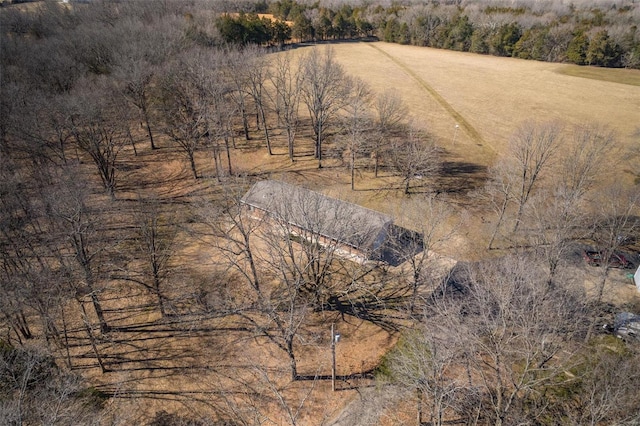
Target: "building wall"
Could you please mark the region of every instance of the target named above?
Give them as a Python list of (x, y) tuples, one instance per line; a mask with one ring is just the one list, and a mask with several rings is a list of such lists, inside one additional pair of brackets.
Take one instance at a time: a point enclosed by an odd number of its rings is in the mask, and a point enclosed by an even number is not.
[[(363, 251), (346, 244), (341, 243), (337, 240), (320, 235), (318, 235), (316, 242), (322, 246), (332, 248), (337, 256), (362, 264), (369, 261), (368, 255)], [(252, 219), (261, 221), (274, 223), (276, 219), (272, 219), (268, 211), (256, 207), (248, 204), (244, 204), (244, 210)], [(309, 231), (301, 228), (293, 224), (289, 223), (291, 233), (305, 239), (310, 242), (314, 242), (308, 237)]]

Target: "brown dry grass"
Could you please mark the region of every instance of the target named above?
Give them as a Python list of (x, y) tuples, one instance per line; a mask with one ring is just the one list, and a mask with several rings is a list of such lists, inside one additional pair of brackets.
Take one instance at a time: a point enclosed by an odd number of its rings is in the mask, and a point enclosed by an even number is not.
[[(378, 92), (390, 87), (401, 94), (409, 105), (413, 123), (430, 130), (449, 151), (451, 159), (488, 166), (493, 163), (505, 145), (511, 132), (525, 119), (544, 120), (558, 118), (568, 122), (603, 121), (618, 130), (622, 143), (631, 144), (640, 109), (640, 87), (569, 76), (559, 73), (561, 65), (490, 57), (380, 43), (346, 43), (333, 45), (337, 56), (348, 72), (364, 79)], [(158, 410), (188, 413), (208, 409), (209, 404), (226, 403), (232, 406), (241, 381), (252, 382), (268, 399), (258, 398), (254, 403), (270, 415), (275, 425), (286, 423), (265, 377), (252, 366), (263, 365), (270, 381), (295, 404), (306, 398), (300, 424), (315, 425), (337, 416), (349, 401), (359, 395), (355, 389), (345, 389), (333, 394), (327, 380), (289, 382), (285, 355), (271, 344), (244, 331), (233, 331), (238, 325), (233, 317), (220, 318), (199, 316), (176, 326), (164, 326), (153, 309), (144, 307), (149, 301), (149, 295), (117, 286), (106, 294), (106, 306), (116, 310), (124, 305), (139, 306), (115, 321), (120, 325), (147, 324), (156, 331), (113, 332), (100, 348), (120, 363), (117, 369), (104, 375), (99, 374), (87, 344), (73, 348), (75, 358), (94, 382), (117, 394), (109, 409), (123, 413), (134, 413), (123, 421), (130, 424), (142, 422)], [(375, 180), (368, 171), (357, 176), (356, 192), (350, 191), (347, 165), (339, 158), (328, 159), (321, 170), (310, 156), (301, 155), (293, 165), (288, 161), (283, 135), (274, 134), (275, 156), (268, 156), (256, 133), (254, 141), (240, 143), (232, 155), (235, 170), (254, 179), (277, 178), (300, 184), (386, 213), (396, 213), (398, 202), (404, 198), (396, 177), (385, 175)], [(300, 374), (309, 375), (330, 373), (329, 332), (325, 325), (335, 320), (343, 337), (337, 349), (338, 374), (349, 374), (373, 368), (384, 353), (395, 341), (395, 336), (368, 322), (329, 316), (325, 313), (313, 317), (313, 337), (297, 346)], [(127, 150), (124, 160), (133, 167), (123, 174), (124, 184), (118, 193), (120, 199), (136, 199), (137, 193), (152, 194), (181, 206), (200, 196), (216, 197), (210, 178), (195, 181), (190, 175), (185, 158), (160, 138), (160, 150), (152, 151), (140, 143), (138, 156)], [(171, 293), (178, 298), (193, 291), (197, 281), (217, 279), (211, 267), (211, 248), (184, 234), (174, 260), (180, 272), (172, 277)], [(457, 258), (478, 256), (477, 248), (483, 241), (482, 221), (480, 214), (468, 220), (456, 234), (445, 254)], [(623, 276), (614, 271), (607, 293), (637, 298)], [(209, 154), (202, 151), (196, 160), (202, 174), (211, 177), (214, 172)], [(300, 135), (299, 153), (312, 152), (311, 134), (307, 128)], [(464, 119), (469, 127), (460, 129), (453, 147), (452, 140), (456, 120)], [(462, 207), (469, 207), (464, 194), (457, 197)]]
[[(558, 120), (569, 125), (585, 123), (603, 123), (616, 131), (622, 146), (627, 147), (637, 143), (635, 132), (640, 123), (640, 86), (622, 83), (640, 76), (639, 70), (596, 70), (601, 79), (575, 77), (566, 74), (567, 65), (479, 55), (435, 49), (376, 42), (372, 43), (346, 43), (333, 46), (338, 58), (349, 73), (360, 77), (370, 83), (374, 90), (381, 91), (390, 88), (401, 94), (409, 106), (413, 123), (425, 127), (437, 135), (443, 145), (462, 158), (488, 165), (502, 152), (510, 136), (521, 122), (528, 120), (543, 121)], [(456, 118), (424, 88), (425, 84), (434, 91), (480, 134), (481, 141), (476, 140), (473, 134), (460, 131), (456, 138), (456, 145), (452, 146)], [(623, 82), (604, 81), (606, 79)]]
[[(364, 79), (378, 92), (391, 88), (403, 96), (409, 107), (411, 121), (433, 132), (454, 161), (490, 166), (504, 150), (511, 135), (521, 123), (527, 120), (542, 121), (558, 120), (569, 128), (581, 124), (602, 124), (615, 131), (618, 139), (618, 149), (611, 158), (602, 160), (611, 164), (602, 182), (616, 182), (623, 185), (633, 185), (638, 173), (637, 169), (629, 159), (629, 153), (638, 142), (638, 131), (640, 124), (640, 87), (635, 84), (640, 77), (639, 70), (621, 70), (581, 67), (487, 56), (378, 42), (374, 43), (346, 43), (333, 46), (337, 56), (348, 72)], [(462, 231), (472, 246), (457, 244), (455, 249), (461, 257), (476, 258), (478, 247), (482, 247), (487, 236), (485, 218), (486, 212), (477, 209), (472, 200), (464, 199), (465, 195), (454, 200), (472, 213)], [(456, 135), (455, 124), (461, 125)]]

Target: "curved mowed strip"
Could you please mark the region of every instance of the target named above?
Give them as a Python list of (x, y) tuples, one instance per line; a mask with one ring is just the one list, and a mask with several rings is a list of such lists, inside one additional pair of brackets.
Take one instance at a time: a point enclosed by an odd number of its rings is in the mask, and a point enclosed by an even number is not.
[[(477, 143), (483, 145), (487, 145), (483, 138), (477, 130), (457, 111), (432, 87), (405, 64), (397, 58), (391, 55), (374, 44), (369, 44), (369, 46), (384, 55), (402, 69), (415, 80), (417, 84), (427, 92), (444, 108), (469, 136), (473, 140)], [(495, 150), (491, 146), (491, 150)]]

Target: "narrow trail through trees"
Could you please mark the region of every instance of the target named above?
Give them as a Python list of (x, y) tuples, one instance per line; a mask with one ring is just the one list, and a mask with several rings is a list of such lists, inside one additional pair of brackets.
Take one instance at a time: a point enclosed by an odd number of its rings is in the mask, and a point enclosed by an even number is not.
[(480, 133), (433, 88), (407, 65), (398, 59), (382, 49), (374, 43), (368, 43), (369, 46), (384, 55), (401, 68), (411, 77), (417, 82), (419, 86), (432, 96), (454, 119), (473, 141), (474, 141), (480, 146), (487, 146), (496, 154), (498, 153), (493, 147), (484, 140)]

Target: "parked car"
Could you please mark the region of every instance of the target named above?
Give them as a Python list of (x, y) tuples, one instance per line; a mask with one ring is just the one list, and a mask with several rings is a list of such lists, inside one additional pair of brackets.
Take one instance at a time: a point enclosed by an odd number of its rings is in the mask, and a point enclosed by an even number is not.
[[(588, 250), (583, 251), (583, 257), (586, 262), (590, 265), (595, 267), (602, 266), (605, 262), (602, 260), (606, 257), (602, 251)], [(619, 253), (614, 253), (609, 256), (608, 267), (619, 268), (631, 268), (632, 264), (627, 260), (625, 256)]]

